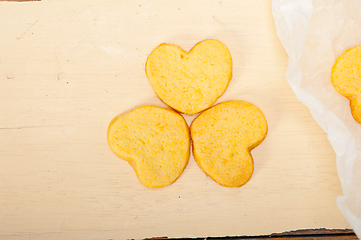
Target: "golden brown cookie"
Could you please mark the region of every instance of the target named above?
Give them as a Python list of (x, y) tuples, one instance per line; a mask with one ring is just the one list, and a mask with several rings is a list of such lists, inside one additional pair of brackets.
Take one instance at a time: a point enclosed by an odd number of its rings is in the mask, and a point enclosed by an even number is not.
[(354, 47), (347, 50), (340, 56), (336, 59), (335, 63), (332, 68), (331, 76), (331, 80), (333, 85), (338, 92), (349, 100), (350, 102), (351, 113), (356, 121), (361, 124), (361, 45)]
[(135, 109), (130, 112), (120, 116), (115, 117), (111, 122), (108, 128), (108, 142), (112, 150), (121, 158), (127, 161), (132, 166), (141, 182), (147, 187), (158, 188), (169, 185), (176, 181), (183, 171), (188, 163), (190, 155), (190, 138), (188, 125), (182, 116), (172, 110), (153, 106), (146, 106)]
[(211, 39), (202, 41), (197, 44), (188, 52), (184, 51), (178, 46), (164, 43), (155, 48), (150, 54), (147, 59), (145, 67), (147, 76), (156, 93), (161, 100), (174, 109), (182, 113), (193, 114), (200, 112), (209, 107), (225, 92), (232, 77), (232, 60), (231, 55), (226, 46), (218, 40)]
[(266, 119), (260, 110), (252, 104), (241, 101), (230, 101), (218, 104), (200, 114), (192, 123), (190, 127), (194, 157), (197, 163), (202, 170), (215, 181), (221, 185), (229, 187), (240, 187), (249, 181), (252, 175), (254, 168), (253, 158), (250, 151), (261, 143), (265, 139), (268, 129)]

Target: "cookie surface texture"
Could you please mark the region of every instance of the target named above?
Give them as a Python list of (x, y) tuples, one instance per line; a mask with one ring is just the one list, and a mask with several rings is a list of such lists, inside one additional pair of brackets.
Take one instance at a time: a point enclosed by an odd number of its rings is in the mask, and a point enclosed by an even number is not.
[(255, 106), (249, 103), (241, 101), (230, 101), (218, 104), (200, 114), (192, 123), (190, 128), (193, 147), (193, 155), (199, 167), (216, 182), (223, 186), (232, 187), (240, 187), (249, 181), (252, 175), (254, 168), (253, 158), (250, 151), (261, 143), (265, 138), (267, 134), (268, 128), (266, 120), (262, 112)]
[(209, 39), (197, 43), (189, 52), (183, 51), (180, 47), (169, 44), (161, 44), (152, 51), (148, 57), (145, 66), (146, 74), (158, 97), (170, 107), (182, 113), (189, 114), (194, 114), (200, 112), (209, 107), (225, 92), (232, 77), (232, 60), (231, 55), (226, 46), (218, 40)]
[(152, 188), (160, 188), (174, 183), (182, 173), (188, 163), (190, 152), (190, 137), (188, 125), (182, 116), (172, 110), (153, 106), (145, 106), (133, 110), (123, 115), (115, 117), (111, 122), (108, 128), (108, 143), (117, 156), (127, 161), (133, 168), (141, 182), (146, 186)]
[(349, 100), (350, 104), (351, 112), (355, 120), (361, 125), (361, 45), (358, 46), (354, 47), (347, 50), (340, 56), (336, 60), (333, 66), (331, 74), (331, 80), (333, 85), (338, 92)]

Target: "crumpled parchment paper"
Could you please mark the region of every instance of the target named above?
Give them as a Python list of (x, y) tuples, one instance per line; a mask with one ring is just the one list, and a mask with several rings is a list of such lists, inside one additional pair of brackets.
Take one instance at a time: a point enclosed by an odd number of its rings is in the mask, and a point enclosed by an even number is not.
[(272, 7), (277, 33), (289, 57), (286, 78), (299, 100), (308, 107), (313, 117), (325, 132), (336, 154), (337, 169), (344, 195), (336, 198), (336, 204), (357, 235), (361, 238), (361, 126), (352, 117), (349, 105), (349, 101), (335, 90), (330, 79), (331, 70), (336, 58), (349, 48), (361, 44), (361, 0), (338, 1), (334, 0), (296, 0), (292, 1), (282, 0), (273, 0)]

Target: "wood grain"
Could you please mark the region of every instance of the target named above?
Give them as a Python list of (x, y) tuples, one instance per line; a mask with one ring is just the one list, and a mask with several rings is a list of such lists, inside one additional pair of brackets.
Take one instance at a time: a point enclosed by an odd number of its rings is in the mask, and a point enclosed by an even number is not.
[[(342, 192), (336, 169), (335, 155), (324, 132), (316, 123), (305, 106), (297, 100), (285, 78), (288, 58), (276, 34), (271, 9), (271, 0), (244, 1), (125, 1), (59, 1), (28, 3), (0, 2), (0, 239), (135, 239), (165, 236), (170, 238), (268, 235), (292, 230), (322, 228), (331, 229), (346, 229), (350, 227), (336, 206), (335, 200)], [(173, 185), (160, 189), (148, 189), (141, 184), (130, 166), (111, 151), (106, 140), (106, 130), (111, 119), (117, 115), (143, 105), (165, 106), (156, 96), (144, 72), (145, 59), (153, 48), (164, 42), (176, 44), (187, 50), (202, 39), (217, 38), (229, 48), (233, 59), (233, 79), (224, 95), (217, 101), (238, 100), (248, 101), (262, 110), (268, 122), (269, 132), (264, 142), (252, 151), (255, 164), (255, 171), (250, 181), (242, 188), (226, 188), (215, 183), (200, 170), (192, 157), (183, 174)], [(196, 116), (184, 116), (189, 124)]]

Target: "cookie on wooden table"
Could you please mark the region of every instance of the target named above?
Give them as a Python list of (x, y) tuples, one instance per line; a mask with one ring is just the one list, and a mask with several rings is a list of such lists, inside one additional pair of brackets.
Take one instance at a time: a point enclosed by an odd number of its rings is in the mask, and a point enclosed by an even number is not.
[(190, 127), (194, 157), (197, 163), (202, 170), (215, 181), (221, 185), (229, 187), (240, 187), (249, 181), (254, 170), (254, 165), (251, 150), (257, 146), (265, 139), (268, 129), (266, 120), (262, 112), (255, 106), (249, 103), (241, 101), (230, 101), (218, 104), (203, 112), (193, 121)]
[(126, 114), (115, 117), (111, 122), (108, 128), (108, 143), (117, 156), (127, 161), (133, 168), (139, 179), (145, 186), (153, 188), (160, 188), (174, 183), (182, 173), (188, 163), (190, 155), (190, 138), (188, 125), (181, 115), (172, 110), (153, 106), (145, 106), (133, 110)]
[(182, 113), (189, 114), (194, 114), (203, 111), (209, 107), (225, 92), (232, 77), (232, 60), (230, 52), (224, 44), (217, 40), (210, 39), (199, 42), (188, 53), (178, 46), (163, 43), (154, 49), (150, 54), (147, 59), (145, 67), (147, 76), (156, 93), (160, 99), (172, 108)]

